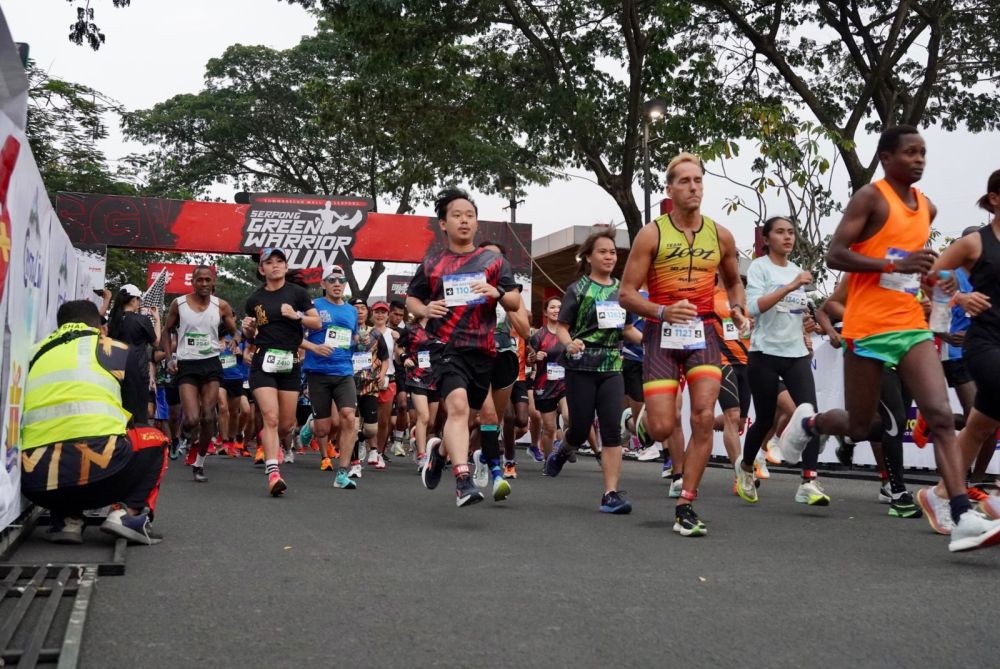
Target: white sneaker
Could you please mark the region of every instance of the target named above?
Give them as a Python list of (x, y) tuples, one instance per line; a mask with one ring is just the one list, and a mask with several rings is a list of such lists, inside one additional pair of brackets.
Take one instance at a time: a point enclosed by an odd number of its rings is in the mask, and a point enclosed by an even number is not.
[(374, 466), (378, 464), (379, 458), (379, 454), (377, 450), (371, 450), (368, 454), (366, 462), (367, 465)]
[(919, 504), (933, 530), (939, 534), (950, 535), (955, 527), (951, 512), (949, 500), (941, 497), (936, 494), (934, 485), (919, 489), (916, 497)]
[(757, 477), (763, 480), (769, 479), (771, 475), (767, 466), (767, 460), (766, 455), (763, 449), (759, 450), (754, 462), (755, 466), (755, 473)]
[(358, 458), (361, 462), (365, 462), (368, 454), (367, 441), (362, 439), (358, 443)]
[(473, 473), (473, 481), (476, 486), (480, 488), (486, 488), (489, 484), (489, 468), (487, 464), (482, 461), (482, 451), (478, 449), (473, 453), (474, 472)]
[(798, 487), (795, 498), (796, 502), (814, 506), (828, 506), (830, 503), (830, 498), (825, 492), (817, 481), (814, 479), (803, 483)]
[(654, 444), (648, 447), (643, 448), (636, 453), (637, 460), (642, 462), (655, 460), (660, 457), (660, 451), (657, 445)]
[(392, 446), (391, 452), (393, 456), (401, 457), (405, 457), (406, 453), (405, 447), (403, 445), (400, 441), (395, 441)]
[(800, 462), (802, 453), (806, 447), (810, 438), (801, 424), (803, 420), (810, 417), (816, 413), (812, 403), (803, 403), (795, 409), (780, 439), (780, 449), (783, 460), (791, 464)]
[(631, 407), (626, 407), (623, 412), (621, 416), (620, 423), (620, 432), (622, 437), (633, 434), (627, 429), (627, 424), (632, 415), (632, 411)]
[(738, 496), (745, 501), (749, 503), (757, 503), (758, 499), (757, 490), (754, 481), (754, 472), (747, 472), (742, 468), (743, 459), (742, 455), (739, 455), (735, 464), (736, 488)]
[(992, 520), (996, 520), (1000, 519), (1000, 495), (994, 494), (989, 494), (986, 500), (980, 503), (980, 510), (986, 517)]
[(680, 498), (683, 490), (683, 477), (672, 482), (669, 490), (668, 497), (671, 498)]
[(970, 509), (961, 516), (951, 533), (951, 539), (949, 543), (949, 551), (954, 552), (974, 550), (1000, 544), (1000, 520), (990, 520), (977, 511)]
[(376, 461), (374, 464), (374, 468), (379, 471), (386, 470), (386, 463), (382, 455), (376, 451)]
[(416, 456), (416, 461), (417, 469), (418, 475), (426, 465), (428, 460), (428, 456), (426, 453), (423, 455)]
[(362, 478), (363, 473), (363, 469), (360, 463), (351, 466), (348, 473), (348, 478)]
[(880, 487), (878, 495), (878, 502), (885, 504), (891, 504), (892, 500), (892, 495), (890, 485), (887, 483), (883, 483)]

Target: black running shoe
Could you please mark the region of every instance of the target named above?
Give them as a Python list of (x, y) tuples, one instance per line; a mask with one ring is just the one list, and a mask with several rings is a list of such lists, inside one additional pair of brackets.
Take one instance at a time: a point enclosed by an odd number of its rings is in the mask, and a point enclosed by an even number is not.
[(472, 481), (470, 475), (464, 475), (456, 479), (456, 505), (459, 507), (475, 504), (483, 501), (484, 496)]
[(922, 512), (920, 507), (915, 501), (913, 497), (909, 491), (905, 491), (897, 495), (893, 495), (890, 504), (888, 515), (899, 518), (918, 518), (922, 517)]
[(543, 465), (543, 474), (550, 477), (554, 477), (558, 476), (568, 459), (568, 455), (564, 452), (569, 448), (563, 444), (559, 449), (553, 451), (546, 459)]
[(204, 471), (204, 467), (193, 466), (192, 469), (194, 481), (199, 482), (207, 482), (207, 478)]
[(672, 529), (683, 536), (703, 536), (707, 534), (707, 529), (704, 524), (695, 513), (691, 504), (683, 504), (675, 507), (675, 523)]
[(616, 514), (627, 514), (631, 512), (632, 508), (631, 504), (624, 496), (624, 491), (612, 491), (605, 494), (602, 498), (600, 506), (600, 511), (605, 513)]
[(441, 455), (439, 451), (439, 446), (442, 441), (438, 438), (432, 438), (427, 445), (428, 455), (425, 466), (421, 472), (421, 478), (424, 485), (428, 490), (432, 490), (436, 488), (440, 482), (446, 461), (445, 456)]
[(853, 456), (855, 448), (855, 444), (847, 440), (846, 438), (837, 436), (838, 445), (835, 450), (835, 453), (839, 463), (846, 467), (851, 467), (853, 464)]

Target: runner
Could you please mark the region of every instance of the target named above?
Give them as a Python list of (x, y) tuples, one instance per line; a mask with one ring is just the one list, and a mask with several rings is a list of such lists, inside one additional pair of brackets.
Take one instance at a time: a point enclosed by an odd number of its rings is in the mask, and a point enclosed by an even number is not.
[(406, 433), (409, 427), (408, 402), (406, 376), (403, 357), (405, 353), (402, 347), (398, 345), (407, 330), (405, 304), (398, 300), (392, 300), (389, 304), (389, 312), (388, 327), (395, 333), (394, 338), (397, 344), (397, 353), (394, 357), (396, 395), (394, 399), (395, 417), (393, 425), (391, 455), (401, 457), (406, 456), (408, 443)]
[(368, 320), (369, 310), (364, 301), (356, 297), (352, 302), (358, 314), (358, 341), (357, 350), (352, 359), (358, 398), (358, 414), (361, 424), (361, 428), (353, 450), (349, 474), (350, 478), (360, 478), (363, 472), (362, 461), (365, 457), (363, 449), (377, 454), (376, 441), (378, 426), (378, 397), (387, 369), (386, 364), (391, 354), (384, 337), (370, 327)]
[[(517, 379), (513, 385), (509, 403), (503, 418), (502, 438), (503, 442), (503, 476), (508, 479), (517, 479), (516, 460), (516, 439), (528, 428), (529, 416), (529, 396), (526, 359), (527, 354), (526, 339), (520, 335), (517, 339), (518, 373)], [(530, 323), (530, 313), (526, 313), (527, 318)]]
[[(676, 509), (674, 530), (684, 536), (706, 535), (707, 529), (695, 513), (692, 506), (712, 448), (714, 412), (721, 381), (719, 342), (713, 327), (705, 328), (702, 318), (713, 318), (715, 272), (721, 272), (732, 309), (745, 314), (743, 286), (739, 275), (736, 248), (731, 233), (701, 213), (704, 171), (699, 158), (687, 152), (672, 159), (667, 168), (667, 192), (674, 204), (674, 213), (661, 216), (637, 234), (622, 277), (621, 305), (634, 315), (648, 319), (644, 333), (644, 377), (645, 417), (636, 428), (645, 445), (668, 439), (677, 425), (677, 402), (680, 377), (686, 375), (691, 401), (691, 444), (685, 456), (682, 490)], [(650, 298), (645, 300), (638, 291), (645, 284), (649, 286)]]
[(427, 318), (415, 321), (408, 327), (400, 343), (405, 347), (407, 355), (404, 361), (408, 394), (413, 404), (416, 416), (413, 426), (418, 473), (426, 465), (428, 436), (436, 421), (440, 397), (433, 383), (430, 355), (430, 337), (426, 329)]
[(295, 420), (296, 405), (300, 390), (301, 374), (296, 355), (303, 337), (303, 327), (319, 329), (322, 324), (306, 290), (285, 280), (288, 271), (287, 256), (281, 248), (265, 248), (261, 253), (258, 272), (265, 278), (265, 285), (254, 292), (247, 300), (243, 331), (247, 337), (252, 337), (256, 352), (253, 357), (250, 373), (250, 385), (263, 419), (261, 440), (265, 458), (265, 472), (268, 478), (268, 488), (271, 495), (277, 497), (287, 491), (287, 486), (280, 474), (278, 457), (282, 439), (288, 445)]
[(200, 265), (192, 271), (192, 293), (175, 299), (171, 302), (160, 342), (167, 357), (171, 359), (173, 340), (169, 333), (177, 332), (177, 363), (171, 362), (180, 396), (183, 415), (183, 430), (189, 434), (197, 433), (197, 438), (193, 445), (197, 452), (192, 468), (194, 481), (205, 482), (204, 463), (210, 444), (218, 429), (218, 409), (219, 387), (224, 373), (220, 359), (221, 346), (219, 340), (220, 326), (224, 326), (231, 336), (236, 336), (237, 329), (233, 312), (229, 304), (215, 296), (215, 276), (211, 267)]
[(236, 457), (244, 450), (245, 436), (251, 416), (251, 408), (246, 397), (248, 390), (243, 386), (249, 377), (249, 367), (244, 363), (243, 356), (244, 344), (240, 338), (227, 335), (223, 341), (223, 348), (220, 358), (223, 375), (220, 391), (220, 422), (222, 426), (223, 442), (224, 449), (230, 457)]
[(344, 301), (344, 289), (347, 281), (345, 272), (340, 265), (333, 264), (325, 267), (322, 280), (324, 296), (312, 301), (323, 327), (308, 330), (301, 346), (306, 351), (303, 366), (307, 381), (313, 416), (313, 436), (325, 457), (332, 429), (337, 429), (337, 445), (340, 451), (339, 464), (335, 471), (334, 488), (355, 489), (358, 485), (347, 476), (357, 435), (356, 424), (357, 391), (352, 360), (357, 337), (358, 317), (356, 309)]
[(552, 452), (557, 431), (557, 417), (561, 415), (564, 424), (568, 424), (568, 410), (566, 400), (565, 368), (562, 359), (565, 347), (559, 340), (557, 333), (558, 318), (562, 305), (562, 300), (557, 297), (550, 297), (544, 304), (545, 324), (532, 335), (529, 345), (529, 361), (533, 360), (535, 364), (533, 391), (533, 399), (535, 407), (541, 417), (538, 441), (544, 461)]
[[(952, 414), (948, 400), (944, 375), (921, 307), (915, 296), (920, 289), (920, 277), (932, 269), (937, 253), (925, 247), (936, 208), (912, 185), (921, 178), (925, 164), (926, 146), (916, 127), (898, 125), (882, 133), (877, 150), (886, 178), (859, 190), (851, 199), (830, 244), (827, 260), (832, 269), (851, 272), (842, 336), (848, 341), (844, 364), (846, 410), (833, 410), (818, 414), (810, 403), (798, 406), (780, 440), (785, 460), (795, 461), (814, 435), (846, 435), (856, 441), (865, 439), (875, 413), (883, 365), (896, 365), (903, 383), (910, 390), (933, 435), (935, 455), (948, 498), (941, 497), (930, 487), (918, 492), (918, 501), (935, 530), (951, 533), (950, 551), (965, 551), (1000, 543), (1000, 521), (990, 521), (972, 510), (965, 488), (961, 454), (957, 448)], [(959, 242), (960, 246), (978, 244), (989, 252), (989, 242), (972, 235)], [(961, 264), (962, 251), (955, 251), (949, 264)], [(980, 289), (994, 291), (994, 284)]]
[(373, 328), (372, 332), (384, 338), (389, 357), (385, 362), (385, 370), (382, 376), (377, 397), (377, 433), (375, 441), (375, 448), (369, 451), (367, 463), (379, 471), (386, 470), (385, 452), (388, 445), (391, 421), (393, 417), (394, 405), (397, 395), (396, 378), (394, 358), (398, 333), (388, 326), (390, 307), (385, 302), (380, 301), (372, 305)]
[[(431, 359), (434, 381), (445, 405), (447, 419), (444, 428), (444, 444), (451, 459), (456, 483), (456, 504), (460, 507), (482, 501), (483, 497), (471, 480), (468, 467), (469, 427), (470, 410), (480, 410), (489, 391), (490, 378), (496, 352), (494, 337), (497, 301), (507, 310), (516, 310), (520, 304), (519, 288), (506, 261), (498, 253), (473, 246), (478, 226), (476, 206), (464, 191), (449, 188), (439, 194), (435, 207), (440, 226), (447, 236), (447, 248), (429, 254), (421, 264), (408, 289), (407, 308), (417, 318), (428, 318), (427, 331), (432, 338)], [(428, 490), (436, 488), (442, 475), (446, 457), (436, 440), (431, 440), (427, 465), (421, 477)]]
[[(811, 356), (803, 336), (803, 322), (809, 313), (807, 296), (804, 288), (813, 282), (812, 273), (803, 270), (788, 258), (795, 246), (797, 232), (791, 221), (783, 217), (773, 217), (764, 222), (762, 229), (767, 254), (754, 260), (748, 269), (746, 291), (749, 313), (755, 320), (748, 357), (748, 377), (756, 415), (756, 419), (747, 432), (742, 455), (736, 462), (737, 494), (746, 501), (754, 504), (758, 501), (754, 464), (775, 415), (779, 379), (783, 381), (796, 404), (816, 403), (815, 382), (811, 366)], [(795, 501), (812, 506), (828, 506), (830, 498), (816, 480), (821, 437), (815, 436), (810, 439), (802, 460), (802, 480), (795, 494)]]
[[(563, 443), (547, 457), (542, 471), (548, 476), (557, 477), (570, 454), (582, 446), (587, 439), (596, 412), (599, 421), (604, 492), (599, 507), (600, 511), (613, 514), (629, 514), (632, 506), (619, 489), (622, 457), (620, 420), (624, 407), (624, 381), (621, 373), (623, 332), (626, 325), (626, 313), (618, 303), (620, 282), (611, 276), (617, 262), (616, 229), (609, 226), (592, 232), (579, 248), (577, 254), (579, 279), (567, 288), (558, 317), (557, 336), (565, 348), (563, 359), (566, 370), (566, 395), (570, 421)], [(597, 452), (596, 443), (592, 443), (593, 450)]]
[[(741, 335), (750, 331), (750, 323), (739, 311), (733, 312), (729, 303), (726, 290), (718, 284), (718, 274), (714, 294), (714, 312), (716, 317), (712, 322), (721, 345), (722, 377), (718, 402), (723, 412), (722, 419), (723, 443), (728, 456), (735, 469), (740, 452), (740, 436), (747, 421), (751, 398), (751, 394), (747, 371), (747, 347)], [(765, 460), (759, 456), (754, 462), (755, 470), (765, 475), (760, 478), (769, 478)]]

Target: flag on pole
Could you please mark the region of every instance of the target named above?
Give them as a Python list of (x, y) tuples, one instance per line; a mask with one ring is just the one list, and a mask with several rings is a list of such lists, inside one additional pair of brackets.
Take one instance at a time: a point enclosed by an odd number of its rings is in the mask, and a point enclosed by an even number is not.
[(142, 307), (154, 308), (159, 312), (163, 310), (164, 306), (165, 291), (168, 279), (167, 274), (167, 269), (163, 268), (158, 274), (143, 296), (141, 301)]

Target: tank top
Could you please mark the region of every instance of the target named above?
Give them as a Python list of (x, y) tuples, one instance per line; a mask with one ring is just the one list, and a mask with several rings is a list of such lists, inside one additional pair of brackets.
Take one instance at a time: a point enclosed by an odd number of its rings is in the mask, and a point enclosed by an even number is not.
[(990, 308), (971, 319), (971, 324), (967, 332), (964, 344), (964, 355), (970, 355), (988, 349), (995, 350), (1000, 344), (1000, 243), (990, 224), (979, 230), (982, 250), (979, 258), (972, 268), (969, 277), (973, 290), (982, 293), (988, 297), (991, 304)]
[(694, 305), (699, 316), (711, 316), (714, 311), (714, 292), (715, 276), (721, 257), (721, 252), (716, 224), (712, 219), (702, 215), (702, 224), (689, 244), (685, 233), (675, 226), (668, 213), (654, 220), (659, 234), (658, 247), (647, 276), (647, 283), (651, 301), (660, 305), (670, 305), (685, 299)]
[[(927, 322), (917, 296), (919, 289), (919, 274), (884, 274), (876, 272), (852, 272), (848, 279), (848, 298), (844, 315), (842, 333), (847, 339), (859, 339), (878, 334), (897, 331), (927, 329)], [(929, 204), (925, 196), (917, 189), (913, 189), (917, 202), (917, 209), (910, 209), (884, 179), (873, 183), (888, 204), (889, 212), (883, 227), (870, 239), (850, 245), (852, 251), (869, 257), (883, 259), (900, 259), (909, 253), (923, 248), (928, 240), (931, 220)]]
[(178, 311), (179, 319), (177, 356), (179, 360), (201, 360), (219, 356), (221, 349), (219, 337), (219, 328), (221, 320), (218, 296), (211, 296), (207, 307), (203, 312), (195, 311), (187, 302), (188, 296), (178, 298)]
[[(727, 339), (727, 322), (732, 316), (727, 290), (717, 285), (713, 294), (715, 314), (718, 318), (713, 323), (719, 341), (723, 344), (720, 348), (723, 365), (746, 365), (748, 360), (746, 343), (739, 336), (738, 330), (735, 332), (737, 339)], [(735, 328), (735, 324), (732, 324), (731, 328)]]

